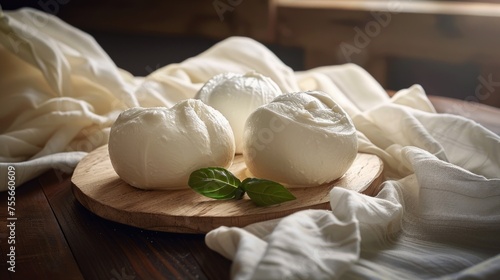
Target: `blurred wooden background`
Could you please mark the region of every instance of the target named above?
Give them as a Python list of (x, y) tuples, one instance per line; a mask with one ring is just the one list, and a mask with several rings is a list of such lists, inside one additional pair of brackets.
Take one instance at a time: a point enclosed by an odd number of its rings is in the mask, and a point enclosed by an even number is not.
[[(266, 44), (286, 63), (296, 70), (353, 62), (363, 66), (387, 89), (396, 90), (418, 83), (422, 85), (428, 94), (445, 96), (500, 107), (500, 6), (499, 1), (425, 1), (393, 0), (389, 1), (309, 0), (195, 0), (173, 1), (146, 0), (142, 1), (119, 0), (45, 0), (29, 1), (1, 0), (3, 9), (13, 9), (23, 6), (30, 6), (54, 14), (69, 23), (94, 35), (121, 67), (139, 74), (146, 74), (166, 63), (179, 61), (202, 51), (219, 40), (236, 35), (251, 37)], [(135, 47), (149, 58), (148, 62), (137, 62), (133, 65), (130, 53), (122, 53), (120, 48), (124, 43)], [(170, 59), (161, 59), (160, 53), (165, 57), (168, 52)]]

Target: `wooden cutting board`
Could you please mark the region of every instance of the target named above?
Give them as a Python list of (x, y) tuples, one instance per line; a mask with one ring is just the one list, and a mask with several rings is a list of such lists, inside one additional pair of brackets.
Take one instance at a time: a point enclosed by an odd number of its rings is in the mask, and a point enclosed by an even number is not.
[[(334, 187), (342, 187), (373, 196), (378, 192), (378, 188), (382, 181), (383, 163), (377, 156), (368, 154), (359, 153), (356, 159), (346, 174), (338, 180), (321, 186), (305, 188), (294, 188), (289, 190), (298, 198), (296, 200), (269, 207), (258, 207), (246, 196), (241, 200), (213, 200), (196, 193), (191, 189), (171, 191), (148, 191), (135, 188), (122, 181), (113, 169), (109, 158), (107, 144), (88, 154), (77, 166), (71, 179), (74, 195), (82, 205), (100, 217), (117, 222), (149, 230), (185, 233), (205, 233), (222, 225), (242, 227), (252, 223), (283, 217), (300, 210), (307, 209), (330, 209), (329, 200), (329, 192)], [(247, 177), (246, 167), (242, 156), (237, 156), (229, 170), (242, 180)]]

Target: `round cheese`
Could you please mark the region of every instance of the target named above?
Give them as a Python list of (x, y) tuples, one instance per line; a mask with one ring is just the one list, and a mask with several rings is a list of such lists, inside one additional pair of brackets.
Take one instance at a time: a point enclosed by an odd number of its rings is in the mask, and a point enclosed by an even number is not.
[(121, 179), (135, 187), (143, 189), (176, 189), (187, 188), (188, 177), (195, 169), (214, 166), (229, 168), (233, 160), (235, 151), (234, 137), (230, 125), (220, 112), (195, 99), (188, 99), (178, 103), (171, 108), (160, 107), (148, 108), (131, 108), (121, 113), (111, 128), (108, 147), (110, 159), (114, 169)]
[(357, 133), (352, 121), (345, 111), (339, 106), (325, 93), (317, 91), (284, 94), (276, 98), (270, 103), (259, 108), (248, 117), (245, 127), (243, 142), (243, 155), (249, 171), (255, 176), (280, 182), (292, 187), (316, 186), (339, 179), (349, 168), (357, 155)]
[(195, 97), (221, 112), (228, 120), (232, 128), (235, 139), (236, 149), (236, 153), (242, 153), (242, 148), (243, 130), (246, 119), (254, 110), (260, 106), (268, 103), (282, 93), (279, 86), (270, 78), (255, 72), (250, 72), (245, 74), (223, 73), (215, 76), (205, 83), (205, 84), (199, 91)]

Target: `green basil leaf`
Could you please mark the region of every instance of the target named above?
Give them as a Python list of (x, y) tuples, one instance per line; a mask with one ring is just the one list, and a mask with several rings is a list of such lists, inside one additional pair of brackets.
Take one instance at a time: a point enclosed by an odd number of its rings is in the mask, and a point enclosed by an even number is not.
[(244, 194), (243, 190), (239, 188), (241, 181), (229, 171), (223, 168), (217, 167), (211, 167), (207, 168), (202, 168), (191, 173), (187, 184), (195, 191), (210, 198), (217, 199), (241, 199)]
[(240, 186), (247, 194), (250, 198), (255, 203), (259, 206), (269, 206), (296, 199), (294, 195), (282, 185), (278, 183), (269, 180), (253, 178), (247, 178), (242, 182)]

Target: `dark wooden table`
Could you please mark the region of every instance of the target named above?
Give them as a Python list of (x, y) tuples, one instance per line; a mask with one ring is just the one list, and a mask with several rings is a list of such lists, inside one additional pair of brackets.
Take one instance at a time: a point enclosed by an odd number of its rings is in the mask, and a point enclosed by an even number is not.
[(117, 280), (128, 279), (229, 279), (230, 261), (208, 248), (204, 242), (204, 235), (178, 234), (144, 230), (102, 219), (84, 208), (75, 198), (72, 192), (70, 179), (71, 175), (50, 171), (16, 189), (15, 226), (15, 272), (9, 272), (6, 259), (10, 249), (8, 238), (11, 232), (8, 227), (7, 192), (0, 193), (0, 241), (1, 258), (0, 267), (0, 279), (113, 279)]

